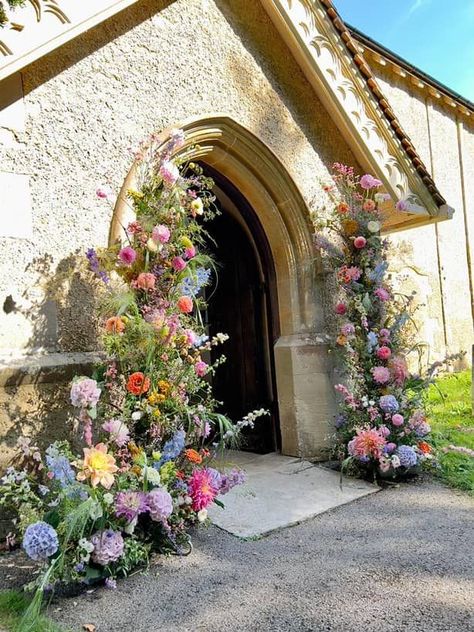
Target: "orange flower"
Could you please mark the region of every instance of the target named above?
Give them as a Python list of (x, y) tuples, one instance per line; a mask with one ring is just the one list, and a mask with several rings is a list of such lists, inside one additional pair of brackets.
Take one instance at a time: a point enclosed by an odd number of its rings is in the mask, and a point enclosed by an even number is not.
[(423, 454), (429, 454), (432, 452), (432, 448), (428, 443), (424, 441), (420, 441), (418, 444), (418, 447)]
[(196, 450), (192, 449), (188, 449), (186, 450), (185, 451), (185, 455), (188, 460), (193, 463), (199, 464), (203, 461), (201, 456)]
[(349, 210), (349, 205), (346, 203), (344, 202), (340, 202), (337, 207), (337, 211), (342, 214), (344, 214), (348, 212)]
[(145, 393), (149, 390), (150, 386), (150, 379), (141, 372), (135, 372), (129, 376), (126, 387), (129, 393), (137, 396), (141, 395)]
[(193, 308), (193, 302), (191, 298), (187, 296), (182, 296), (178, 299), (177, 303), (178, 309), (183, 313), (188, 313), (192, 312)]
[(346, 344), (347, 340), (346, 336), (345, 336), (341, 334), (337, 337), (336, 341), (338, 345), (343, 346)]
[(112, 317), (106, 320), (105, 327), (107, 333), (111, 333), (120, 334), (125, 330), (125, 324), (121, 317)]
[(115, 464), (115, 459), (112, 455), (107, 453), (107, 446), (103, 443), (99, 443), (95, 447), (89, 448), (84, 448), (84, 459), (81, 465), (82, 469), (77, 475), (78, 481), (83, 481), (90, 477), (92, 487), (96, 487), (100, 483), (105, 489), (110, 489), (114, 482), (114, 473), (119, 469)]
[(142, 272), (138, 276), (135, 282), (137, 288), (147, 291), (155, 289), (155, 285), (156, 277), (152, 273)]

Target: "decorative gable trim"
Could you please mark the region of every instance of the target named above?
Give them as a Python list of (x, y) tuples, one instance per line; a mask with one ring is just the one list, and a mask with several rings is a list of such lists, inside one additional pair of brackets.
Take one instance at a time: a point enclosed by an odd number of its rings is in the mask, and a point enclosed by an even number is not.
[[(437, 190), (428, 172), (422, 177), (415, 166), (414, 160), (421, 161), (415, 154), (412, 159), (405, 148), (401, 127), (397, 120), (398, 133), (381, 106), (389, 107), (377, 85), (370, 87), (369, 82), (374, 81), (370, 69), (357, 50), (350, 52), (350, 35), (344, 39), (345, 25), (334, 10), (329, 0), (261, 0), (270, 17), (300, 65), (303, 71), (362, 165), (376, 174), (384, 183), (386, 190), (395, 199), (401, 198), (407, 202), (407, 213), (396, 212), (392, 207), (389, 224), (391, 230), (450, 218), (453, 212)], [(380, 99), (375, 97), (374, 88), (380, 93)], [(331, 19), (329, 11), (334, 13)]]

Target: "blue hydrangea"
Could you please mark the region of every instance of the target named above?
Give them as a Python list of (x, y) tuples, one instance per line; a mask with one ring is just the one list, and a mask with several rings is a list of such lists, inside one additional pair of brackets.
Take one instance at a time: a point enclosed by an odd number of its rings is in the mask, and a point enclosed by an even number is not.
[(344, 415), (340, 413), (336, 416), (335, 421), (335, 427), (338, 429), (342, 427), (347, 421), (347, 417)]
[(368, 333), (367, 338), (367, 349), (369, 353), (371, 353), (378, 343), (378, 339), (376, 333), (372, 331)]
[(367, 275), (371, 281), (379, 284), (383, 279), (386, 272), (388, 268), (388, 262), (384, 261), (377, 264), (373, 270), (367, 273)]
[(60, 453), (57, 447), (53, 443), (46, 451), (46, 462), (48, 469), (54, 476), (54, 480), (58, 481), (62, 487), (72, 484), (75, 480), (75, 474), (67, 457)]
[(392, 395), (384, 395), (380, 397), (379, 402), (380, 407), (384, 412), (393, 414), (397, 412), (399, 408), (398, 400)]
[(162, 454), (161, 458), (159, 462), (156, 466), (158, 468), (165, 463), (178, 457), (180, 453), (181, 453), (185, 446), (185, 434), (184, 430), (179, 430), (175, 432), (172, 438), (165, 443), (162, 450)]
[(28, 556), (35, 561), (45, 560), (56, 553), (59, 547), (58, 537), (54, 528), (45, 522), (40, 521), (31, 525), (26, 529), (23, 540), (23, 547)]
[(195, 270), (191, 275), (186, 277), (182, 282), (180, 286), (180, 292), (181, 294), (194, 297), (198, 295), (199, 292), (209, 281), (211, 273), (211, 270), (200, 267)]
[(408, 468), (412, 467), (417, 465), (418, 457), (414, 449), (410, 446), (402, 445), (397, 448), (396, 453), (400, 461), (401, 466)]

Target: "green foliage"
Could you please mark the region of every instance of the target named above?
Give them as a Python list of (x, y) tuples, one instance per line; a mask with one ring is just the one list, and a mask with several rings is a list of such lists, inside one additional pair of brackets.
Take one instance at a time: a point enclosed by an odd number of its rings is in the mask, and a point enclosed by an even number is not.
[(430, 387), (427, 397), (427, 403), (432, 431), (432, 440), (439, 453), (439, 474), (444, 481), (454, 487), (474, 494), (474, 457), (469, 455), (449, 450), (448, 446), (464, 447), (474, 451), (474, 419), (471, 406), (471, 371), (465, 371), (461, 373), (441, 377)]
[[(4, 7), (4, 3), (0, 1), (0, 27), (4, 27), (8, 20), (8, 18)], [(6, 4), (11, 8), (21, 7), (25, 5), (26, 0), (6, 0)]]
[[(0, 591), (0, 625), (4, 626), (9, 632), (18, 632), (21, 618), (24, 613), (30, 604), (30, 600), (26, 594), (18, 591), (10, 590), (12, 591)], [(40, 615), (36, 622), (29, 628), (29, 632), (64, 632), (64, 629), (58, 626), (46, 617)]]

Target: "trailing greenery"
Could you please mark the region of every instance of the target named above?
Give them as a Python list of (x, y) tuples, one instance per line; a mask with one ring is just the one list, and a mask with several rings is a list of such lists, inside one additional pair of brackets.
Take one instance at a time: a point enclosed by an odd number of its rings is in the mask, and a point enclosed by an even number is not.
[(472, 413), (471, 394), (471, 374), (469, 370), (461, 373), (443, 376), (437, 380), (435, 384), (430, 387), (427, 397), (428, 410), (432, 431), (432, 441), (438, 452), (439, 468), (438, 472), (441, 478), (451, 486), (474, 494), (474, 417)]

